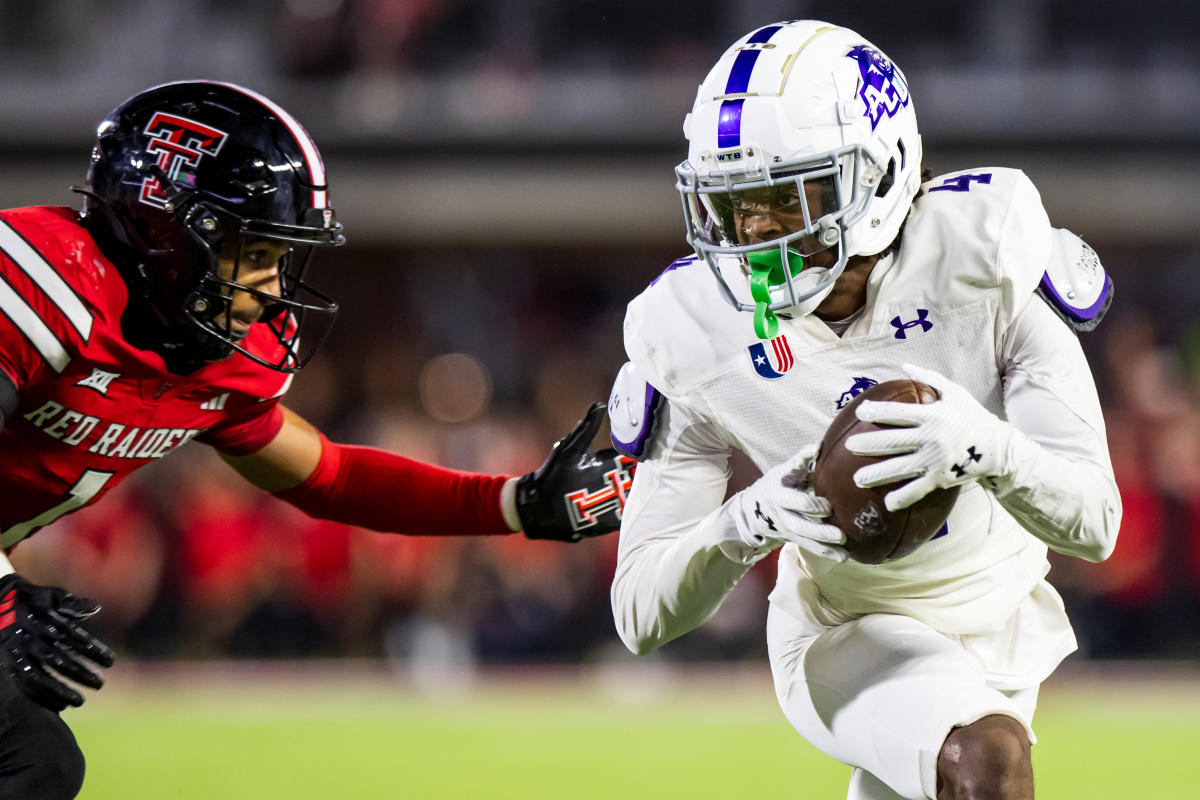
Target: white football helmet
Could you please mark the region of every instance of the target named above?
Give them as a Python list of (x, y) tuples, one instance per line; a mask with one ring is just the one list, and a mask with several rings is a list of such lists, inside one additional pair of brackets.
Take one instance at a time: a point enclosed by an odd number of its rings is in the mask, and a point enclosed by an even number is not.
[[(851, 256), (879, 254), (895, 240), (920, 185), (922, 151), (912, 102), (904, 75), (882, 52), (853, 31), (817, 20), (779, 22), (753, 31), (730, 46), (704, 80), (683, 129), (689, 143), (688, 159), (676, 168), (676, 186), (682, 196), (689, 243), (713, 271), (725, 299), (741, 311), (754, 311), (756, 334), (770, 339), (778, 329), (775, 313), (810, 314), (828, 294)], [(832, 267), (806, 266), (807, 257), (832, 247), (836, 256)], [(776, 222), (760, 225), (765, 215)]]

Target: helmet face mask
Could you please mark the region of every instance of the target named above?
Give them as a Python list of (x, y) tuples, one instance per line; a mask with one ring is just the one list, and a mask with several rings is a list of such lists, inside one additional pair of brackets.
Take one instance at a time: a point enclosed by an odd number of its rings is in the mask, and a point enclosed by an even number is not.
[[(344, 238), (329, 203), (323, 163), (312, 139), (288, 113), (263, 96), (228, 83), (189, 81), (154, 87), (129, 99), (101, 122), (84, 193), (84, 221), (130, 284), (132, 301), (143, 302), (155, 322), (146, 345), (163, 353), (172, 371), (187, 372), (238, 352), (271, 369), (295, 373), (309, 360), (327, 334), (338, 309), (335, 302), (303, 282), (313, 247), (342, 245)], [(269, 292), (239, 282), (244, 243), (262, 240), (280, 248), (277, 281)], [(233, 305), (254, 299), (254, 315), (272, 329), (278, 348), (249, 347), (234, 321)], [(233, 265), (222, 275), (222, 258)]]
[(754, 311), (756, 333), (764, 339), (776, 334), (775, 313), (810, 314), (830, 292), (851, 258), (881, 253), (895, 239), (919, 186), (921, 148), (911, 101), (903, 75), (884, 55), (852, 31), (816, 21), (797, 21), (766, 26), (748, 34), (727, 50), (699, 88), (695, 104), (684, 125), (690, 156), (676, 168), (676, 187), (682, 198), (688, 242), (714, 273), (723, 297), (740, 311)]
[[(295, 371), (309, 361), (327, 337), (336, 316), (337, 305), (333, 300), (304, 282), (304, 277), (313, 255), (313, 245), (296, 246), (289, 240), (275, 240), (247, 231), (225, 238), (218, 253), (217, 271), (205, 275), (197, 288), (184, 298), (184, 314), (191, 324), (225, 347), (227, 353), (237, 350), (259, 363), (281, 371)], [(277, 283), (270, 293), (240, 280), (245, 273), (256, 274), (253, 263), (246, 271), (246, 249), (267, 249), (281, 252), (273, 258)], [(252, 321), (266, 325), (282, 348), (277, 360), (269, 362), (242, 348), (248, 330), (238, 332), (238, 327)], [(262, 314), (251, 321), (244, 318), (248, 310), (251, 316), (259, 314), (259, 307)]]

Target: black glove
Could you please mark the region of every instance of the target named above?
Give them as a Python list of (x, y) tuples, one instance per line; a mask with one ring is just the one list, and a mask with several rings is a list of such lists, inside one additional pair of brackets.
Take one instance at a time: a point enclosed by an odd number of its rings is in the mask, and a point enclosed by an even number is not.
[(584, 538), (610, 533), (619, 528), (626, 497), (637, 463), (610, 448), (593, 452), (587, 448), (602, 424), (606, 405), (599, 402), (593, 405), (571, 433), (556, 443), (548, 459), (539, 469), (520, 478), (516, 490), (516, 507), (527, 538), (575, 542)]
[(52, 669), (60, 675), (89, 688), (98, 689), (104, 684), (101, 676), (80, 662), (81, 657), (105, 668), (113, 664), (113, 652), (77, 623), (99, 611), (98, 602), (75, 596), (61, 588), (35, 585), (14, 573), (0, 577), (0, 666), (20, 691), (42, 706), (58, 713), (68, 705), (77, 707), (83, 704), (83, 696), (47, 670)]

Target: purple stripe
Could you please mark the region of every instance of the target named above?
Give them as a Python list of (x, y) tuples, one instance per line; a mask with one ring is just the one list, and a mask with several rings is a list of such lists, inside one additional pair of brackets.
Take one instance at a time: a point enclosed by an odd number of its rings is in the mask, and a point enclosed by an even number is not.
[(740, 145), (740, 128), (744, 99), (724, 101), (719, 111), (717, 143), (718, 148), (736, 147)]
[(739, 52), (735, 59), (725, 90), (725, 94), (736, 94), (745, 93), (748, 89), (749, 82), (753, 68), (761, 51), (757, 50), (744, 50)]
[[(740, 130), (743, 99), (723, 101), (719, 114), (718, 125), (718, 148), (736, 147), (740, 145)], [(741, 94), (747, 92), (753, 69), (761, 51), (755, 49), (740, 51), (735, 58), (725, 89), (725, 94)], [(753, 33), (747, 40), (747, 44), (762, 44), (767, 42), (782, 26), (767, 26)]]

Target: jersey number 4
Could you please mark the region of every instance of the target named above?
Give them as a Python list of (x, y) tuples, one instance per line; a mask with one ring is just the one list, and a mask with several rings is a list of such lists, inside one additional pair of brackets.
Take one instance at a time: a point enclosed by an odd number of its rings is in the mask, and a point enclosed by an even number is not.
[(0, 546), (10, 547), (22, 540), (35, 530), (51, 523), (60, 517), (85, 505), (97, 495), (115, 473), (95, 470), (86, 470), (68, 493), (67, 497), (64, 501), (29, 520), (9, 527), (0, 536)]
[(947, 178), (940, 185), (930, 188), (928, 192), (941, 191), (964, 192), (969, 191), (973, 182), (981, 184), (990, 184), (992, 177), (992, 173), (969, 173)]

